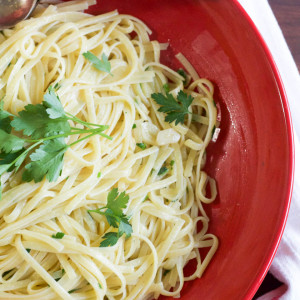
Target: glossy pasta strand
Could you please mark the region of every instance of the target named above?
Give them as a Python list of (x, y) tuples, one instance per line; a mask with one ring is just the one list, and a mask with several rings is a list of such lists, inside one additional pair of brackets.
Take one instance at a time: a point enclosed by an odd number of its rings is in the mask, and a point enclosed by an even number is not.
[[(84, 1), (73, 1), (54, 6), (38, 6), (34, 17), (0, 33), (0, 96), (3, 100), (5, 109), (16, 114), (27, 105), (40, 103), (49, 85), (59, 85), (57, 92), (65, 111), (87, 122), (109, 125), (108, 134), (114, 138), (110, 140), (97, 136), (80, 142), (66, 151), (62, 173), (56, 182), (24, 183), (21, 178), (22, 168), (15, 174), (2, 175), (1, 181), (3, 192), (0, 209), (0, 299), (102, 299), (106, 296), (109, 300), (152, 299), (160, 295), (179, 296), (184, 282), (202, 275), (218, 246), (218, 239), (208, 232), (209, 221), (201, 203), (212, 203), (217, 193), (215, 182), (202, 170), (205, 163), (205, 149), (210, 141), (217, 113), (213, 100), (213, 86), (207, 79), (201, 79), (191, 65), (186, 65), (195, 81), (185, 88), (181, 76), (175, 71), (160, 63), (161, 51), (168, 47), (150, 39), (151, 30), (141, 21), (129, 15), (119, 15), (116, 10), (96, 17), (80, 12), (92, 3)], [(117, 187), (129, 195), (129, 202), (124, 212), (129, 218), (134, 234), (129, 238), (121, 237), (115, 246), (99, 247), (103, 235), (113, 230), (102, 215), (89, 215), (88, 210), (106, 206), (108, 192)], [(189, 116), (184, 124), (166, 123), (164, 113), (158, 112), (158, 106), (151, 98), (151, 93), (161, 93), (168, 82), (171, 94), (176, 95), (181, 90), (195, 98), (190, 109), (201, 116), (202, 123), (195, 124)], [(112, 74), (97, 70), (81, 55), (88, 50), (99, 57), (104, 53), (109, 59)], [(197, 262), (196, 271), (186, 278), (183, 269), (191, 258)], [(68, 144), (75, 142), (80, 136), (74, 135), (65, 139)], [(207, 256), (203, 258), (199, 252), (203, 248), (209, 248)], [(55, 239), (51, 236), (59, 232), (65, 233), (61, 239)], [(145, 143), (145, 151), (138, 147), (137, 143)], [(207, 183), (211, 190), (210, 197), (206, 196)], [(178, 58), (187, 64), (181, 53)], [(179, 140), (175, 143), (170, 142), (175, 136)]]

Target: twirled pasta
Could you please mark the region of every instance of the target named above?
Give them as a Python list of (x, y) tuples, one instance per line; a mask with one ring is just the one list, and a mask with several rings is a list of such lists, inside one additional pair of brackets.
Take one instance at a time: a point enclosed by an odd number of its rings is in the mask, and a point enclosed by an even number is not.
[[(4, 97), (4, 108), (15, 114), (29, 103), (40, 103), (49, 85), (59, 83), (62, 87), (57, 91), (65, 110), (89, 122), (109, 125), (107, 133), (113, 137), (112, 141), (96, 136), (77, 144), (66, 152), (62, 174), (56, 182), (49, 182), (45, 179), (39, 183), (24, 183), (21, 179), (22, 168), (16, 174), (8, 173), (2, 176), (3, 198), (0, 203), (0, 299), (105, 299), (153, 299), (161, 295), (178, 296), (185, 281), (200, 277), (217, 248), (218, 242), (214, 235), (207, 233), (209, 219), (203, 210), (202, 203), (210, 203), (216, 196), (215, 182), (202, 169), (205, 163), (205, 149), (211, 139), (211, 134), (216, 122), (216, 109), (213, 103), (213, 86), (209, 81), (192, 74), (194, 81), (185, 89), (181, 75), (160, 63), (160, 52), (167, 46), (149, 39), (150, 29), (138, 19), (128, 15), (120, 15), (115, 11), (96, 16), (78, 12), (89, 5), (81, 0), (55, 6), (38, 7), (34, 17), (0, 33), (0, 98)], [(114, 187), (126, 192), (130, 198), (126, 212), (134, 229), (130, 239), (120, 238), (117, 244), (111, 247), (99, 247), (102, 235), (111, 230), (103, 215), (91, 215), (86, 211), (105, 205), (107, 194)], [(162, 91), (162, 86), (168, 82), (173, 96), (182, 90), (195, 97), (190, 109), (202, 116), (203, 124), (193, 123), (190, 115), (184, 125), (164, 122), (164, 113), (158, 112), (158, 106), (151, 98), (152, 93)], [(110, 58), (112, 75), (94, 69), (81, 53), (90, 51), (99, 56), (104, 53)], [(196, 258), (197, 267), (194, 273), (188, 277), (184, 276), (183, 269), (189, 260)], [(169, 166), (171, 161), (175, 161), (167, 174), (158, 175), (158, 171), (165, 164)], [(65, 236), (58, 241), (50, 237), (54, 232), (64, 232)], [(209, 247), (209, 251), (205, 258), (201, 257), (198, 250)], [(135, 145), (141, 142), (147, 143), (147, 149), (142, 151)], [(205, 195), (207, 182), (210, 186), (211, 198)], [(81, 137), (73, 135), (66, 141), (70, 143)], [(197, 231), (198, 222), (202, 224), (201, 232)]]

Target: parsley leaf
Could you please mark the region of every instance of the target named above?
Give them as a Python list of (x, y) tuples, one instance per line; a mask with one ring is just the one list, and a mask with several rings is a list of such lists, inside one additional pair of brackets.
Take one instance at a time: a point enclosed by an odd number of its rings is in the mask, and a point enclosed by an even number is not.
[(184, 78), (183, 85), (186, 86), (187, 84), (187, 76), (186, 72), (182, 69), (178, 69), (177, 72), (177, 73), (183, 77)]
[(10, 124), (11, 122), (11, 118), (9, 117), (13, 116), (13, 115), (3, 109), (4, 103), (2, 99), (0, 102), (0, 129), (4, 130), (5, 132), (10, 133), (12, 128)]
[(47, 92), (44, 96), (43, 106), (47, 107), (46, 111), (51, 119), (54, 119), (61, 118), (65, 117), (65, 112), (63, 107), (59, 98), (56, 94), (54, 88), (51, 86), (49, 86), (48, 90), (48, 94)]
[[(39, 182), (45, 177), (50, 181), (55, 181), (61, 173), (63, 164), (63, 157), (68, 148), (94, 135), (99, 135), (109, 139), (113, 139), (102, 132), (108, 128), (108, 126), (86, 122), (67, 112), (65, 112), (59, 98), (55, 92), (55, 87), (50, 86), (44, 97), (42, 104), (29, 104), (16, 116), (4, 110), (4, 103), (0, 99), (0, 177), (4, 172), (11, 171), (17, 171), (25, 160), (30, 151), (35, 150), (30, 156), (31, 161), (25, 165), (25, 170), (22, 175), (23, 181), (32, 181)], [(64, 138), (70, 135), (78, 135), (81, 134), (86, 134), (69, 145), (66, 145)], [(17, 131), (23, 131), (23, 134), (31, 138), (22, 138), (11, 133), (12, 128)], [(76, 128), (69, 125), (69, 120), (82, 125), (87, 129)], [(1, 198), (1, 184), (0, 186), (0, 200)]]
[(158, 111), (166, 113), (167, 115), (165, 118), (165, 122), (173, 123), (171, 122), (175, 121), (175, 126), (179, 123), (184, 123), (184, 117), (189, 113), (190, 113), (188, 109), (192, 102), (194, 98), (192, 96), (188, 95), (182, 91), (180, 91), (177, 96), (177, 102), (176, 100), (172, 94), (168, 93), (167, 92), (166, 96), (161, 93), (154, 93), (150, 96), (161, 106), (158, 110)]
[(41, 104), (34, 105), (30, 104), (25, 106), (23, 111), (19, 111), (19, 116), (14, 118), (14, 119), (11, 123), (12, 127), (17, 131), (23, 130), (24, 135), (31, 136), (35, 139), (45, 136), (48, 116), (45, 107)]
[(170, 92), (170, 88), (168, 83), (165, 83), (163, 86), (163, 88), (166, 94)]
[(4, 130), (5, 132), (10, 133), (12, 128), (10, 124), (11, 123), (11, 119), (9, 117), (5, 117), (7, 118), (0, 119), (0, 129)]
[(14, 115), (5, 110), (4, 109), (4, 102), (3, 100), (4, 96), (0, 101), (0, 119), (6, 118), (7, 117), (14, 116)]
[(40, 104), (35, 105), (31, 104), (25, 106), (24, 110), (19, 112), (19, 116), (15, 116), (12, 122), (11, 121), (11, 126), (17, 131), (23, 131), (24, 135), (30, 136), (34, 139), (37, 139), (56, 134), (66, 133), (70, 131), (70, 126), (68, 122), (68, 118), (65, 113), (62, 105), (58, 97), (55, 93), (55, 89), (50, 85), (47, 92), (44, 96), (44, 101)]
[(109, 225), (115, 228), (118, 228), (119, 226), (119, 217), (114, 214), (110, 208), (107, 208), (105, 212), (101, 212), (95, 211), (101, 214), (105, 215), (106, 218), (108, 223), (109, 223)]
[(95, 55), (89, 51), (86, 52), (82, 54), (86, 59), (92, 63), (93, 67), (101, 71), (103, 71), (109, 73), (111, 76), (111, 65), (109, 61), (108, 62), (108, 58), (103, 52), (102, 57), (101, 61), (96, 55)]
[(103, 241), (100, 243), (100, 247), (105, 247), (114, 246), (117, 242), (119, 238), (119, 234), (116, 232), (110, 232), (106, 233), (103, 237)]
[[(127, 209), (126, 208), (130, 197), (123, 192), (119, 194), (118, 188), (114, 188), (108, 193), (107, 200), (107, 205), (98, 209), (94, 210), (88, 210), (88, 212), (93, 212), (98, 213), (105, 216), (109, 225), (115, 228), (118, 228), (118, 232), (112, 232), (106, 233), (103, 237), (104, 240), (100, 243), (100, 247), (105, 247), (115, 245), (120, 237), (125, 234), (127, 238), (131, 236), (132, 231), (132, 227), (129, 222), (129, 217), (123, 213), (123, 209)], [(105, 212), (101, 210), (106, 209)]]
[(10, 125), (17, 131), (23, 131), (24, 135), (30, 136), (34, 139), (44, 138), (44, 137), (52, 135), (52, 134), (65, 133), (70, 131), (70, 126), (67, 119), (51, 119), (47, 112), (47, 108), (42, 104), (38, 104), (34, 105), (30, 104), (25, 106), (24, 110), (19, 112), (19, 116), (14, 118)]
[[(7, 153), (9, 154), (2, 152), (0, 154), (0, 165), (5, 165), (5, 164), (9, 165), (17, 159), (25, 150), (24, 148), (20, 150), (20, 151), (12, 153)], [(13, 164), (8, 170), (9, 172), (12, 171), (15, 166), (15, 164)], [(2, 174), (0, 171), (0, 175)]]
[(129, 196), (125, 194), (125, 192), (124, 191), (118, 195), (118, 188), (114, 188), (108, 195), (107, 200), (107, 208), (111, 209), (114, 214), (118, 216), (121, 216), (122, 214), (122, 209), (126, 209), (129, 198)]
[(132, 232), (133, 232), (132, 227), (129, 222), (128, 219), (128, 217), (123, 215), (121, 218), (120, 224), (119, 227), (119, 234), (121, 237), (124, 233), (125, 234), (127, 238), (131, 236)]
[(22, 177), (23, 180), (29, 182), (33, 180), (36, 182), (40, 182), (46, 174), (46, 178), (50, 181), (56, 181), (60, 174), (62, 170), (64, 153), (65, 153), (68, 147), (62, 138), (58, 138), (50, 140), (44, 142), (35, 152), (30, 155), (32, 162), (26, 165), (25, 170)]
[(25, 141), (22, 139), (14, 135), (8, 133), (1, 129), (0, 130), (0, 150), (5, 152), (6, 153), (16, 152), (22, 149), (24, 145)]
[(52, 236), (50, 237), (57, 239), (62, 239), (64, 237), (65, 233), (61, 232), (57, 232), (56, 234), (52, 234)]

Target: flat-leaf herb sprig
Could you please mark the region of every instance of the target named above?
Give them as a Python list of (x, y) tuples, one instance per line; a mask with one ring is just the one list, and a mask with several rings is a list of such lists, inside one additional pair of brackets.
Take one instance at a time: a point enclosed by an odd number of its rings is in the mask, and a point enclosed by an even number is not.
[[(29, 104), (21, 111), (16, 115), (4, 110), (3, 105), (3, 101), (0, 102), (0, 176), (6, 172), (17, 171), (29, 155), (29, 160), (26, 160), (24, 171), (22, 175), (22, 180), (28, 182), (32, 181), (39, 182), (45, 177), (50, 181), (56, 181), (58, 177), (62, 172), (64, 155), (67, 149), (78, 143), (95, 135), (100, 135), (111, 140), (111, 137), (103, 133), (109, 126), (86, 122), (67, 112), (65, 112), (60, 100), (54, 88), (50, 86), (47, 92), (44, 96), (44, 101), (40, 104)], [(68, 145), (65, 142), (65, 138), (71, 135), (81, 135), (86, 134), (82, 137)], [(82, 125), (86, 128), (71, 127), (69, 121)], [(20, 138), (20, 132), (24, 134)], [(1, 197), (1, 188), (0, 190), (0, 199)]]
[(102, 59), (100, 59), (95, 55), (89, 51), (86, 52), (82, 54), (86, 59), (92, 63), (92, 66), (98, 70), (108, 73), (112, 76), (114, 75), (111, 72), (111, 64), (108, 59), (104, 52), (102, 55)]
[(127, 238), (131, 236), (132, 231), (132, 227), (129, 222), (129, 217), (123, 213), (123, 209), (126, 209), (129, 200), (129, 196), (123, 192), (119, 194), (118, 188), (114, 188), (108, 193), (107, 200), (107, 205), (103, 207), (99, 208), (95, 210), (88, 210), (88, 212), (94, 212), (105, 216), (109, 225), (115, 228), (119, 228), (117, 232), (110, 232), (106, 233), (103, 237), (103, 241), (100, 243), (100, 247), (106, 247), (115, 245), (120, 237), (124, 234)]
[(158, 111), (166, 113), (165, 122), (173, 123), (171, 122), (175, 121), (175, 126), (179, 123), (183, 124), (186, 115), (191, 114), (193, 121), (201, 122), (199, 115), (193, 113), (189, 111), (189, 107), (192, 103), (194, 99), (192, 96), (185, 93), (181, 90), (178, 94), (176, 98), (170, 93), (168, 88), (164, 87), (165, 95), (162, 93), (154, 93), (150, 95), (155, 101), (156, 103), (160, 105)]

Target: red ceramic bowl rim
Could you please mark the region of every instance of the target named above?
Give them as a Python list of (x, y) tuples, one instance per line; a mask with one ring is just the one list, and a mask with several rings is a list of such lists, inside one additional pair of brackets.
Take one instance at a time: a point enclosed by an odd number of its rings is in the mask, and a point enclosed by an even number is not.
[(270, 267), (281, 240), (283, 234), (287, 219), (289, 211), (291, 200), (293, 188), (294, 176), (294, 163), (295, 159), (294, 144), (294, 138), (291, 114), (285, 89), (278, 68), (270, 51), (266, 43), (253, 21), (245, 10), (239, 2), (238, 0), (232, 0), (241, 13), (248, 22), (263, 47), (265, 53), (271, 66), (275, 79), (277, 83), (281, 98), (283, 109), (285, 114), (287, 130), (288, 130), (289, 158), (289, 169), (290, 171), (288, 175), (289, 184), (285, 200), (284, 215), (281, 222), (280, 227), (278, 231), (275, 239), (271, 247), (271, 250), (264, 264), (262, 269), (252, 285), (248, 291), (245, 299), (251, 300), (260, 286)]

